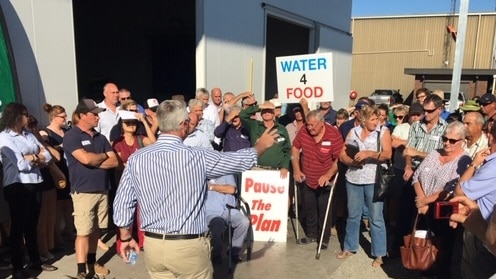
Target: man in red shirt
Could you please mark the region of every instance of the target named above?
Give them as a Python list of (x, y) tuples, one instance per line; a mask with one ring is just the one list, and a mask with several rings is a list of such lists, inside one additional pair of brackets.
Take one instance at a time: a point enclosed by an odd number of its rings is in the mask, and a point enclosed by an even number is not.
[(343, 145), (343, 139), (338, 129), (325, 122), (324, 118), (317, 109), (307, 115), (306, 129), (300, 129), (296, 137), (293, 142), (292, 151), (292, 163), (294, 170), (294, 179), (302, 184), (301, 192), (303, 209), (306, 222), (306, 238), (301, 239), (301, 244), (307, 244), (318, 241), (318, 238), (323, 229), (324, 229), (324, 235), (321, 249), (327, 249), (327, 245), (330, 237), (330, 222), (326, 222), (326, 228), (323, 227), (326, 210), (330, 192), (330, 188), (326, 187), (338, 171), (337, 164)]

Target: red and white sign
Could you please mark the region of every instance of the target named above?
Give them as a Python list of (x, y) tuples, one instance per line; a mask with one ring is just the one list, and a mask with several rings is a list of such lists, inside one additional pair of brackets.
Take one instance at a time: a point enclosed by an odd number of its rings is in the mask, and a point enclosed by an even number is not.
[(289, 179), (289, 175), (284, 179), (280, 179), (280, 171), (264, 170), (243, 171), (242, 178), (242, 189), (241, 196), (247, 201), (250, 206), (251, 214), (251, 220), (255, 241), (265, 241), (286, 242), (287, 236), (287, 223), (288, 201)]
[(278, 57), (276, 59), (277, 82), (278, 88), (278, 98), (283, 103), (297, 103), (303, 98), (310, 102), (323, 102), (334, 101), (333, 86), (332, 53), (318, 53), (316, 54), (301, 55)]

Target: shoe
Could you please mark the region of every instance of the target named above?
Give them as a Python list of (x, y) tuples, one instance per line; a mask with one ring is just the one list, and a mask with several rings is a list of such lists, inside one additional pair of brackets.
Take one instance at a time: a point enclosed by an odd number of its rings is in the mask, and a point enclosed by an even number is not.
[(372, 263), (372, 267), (381, 267), (384, 263), (382, 259), (382, 257), (376, 257)]
[(95, 274), (101, 276), (105, 276), (110, 274), (110, 270), (103, 266), (97, 263), (95, 263), (94, 266)]
[(0, 260), (0, 270), (11, 270), (13, 268), (12, 264), (6, 262), (1, 259)]
[(311, 238), (307, 238), (309, 237), (300, 239), (300, 243), (306, 245), (308, 244), (317, 242), (317, 239)]
[(346, 251), (343, 251), (337, 254), (336, 257), (338, 259), (344, 259), (355, 254), (355, 252), (348, 251), (344, 250)]
[(12, 277), (12, 279), (37, 279), (37, 277), (28, 273), (23, 269), (21, 270), (20, 270), (13, 272)]
[(222, 256), (220, 255), (212, 255), (212, 263), (215, 265), (221, 265), (223, 261), (222, 258)]
[(29, 268), (34, 271), (45, 271), (49, 272), (58, 270), (58, 268), (52, 265), (48, 264), (42, 264), (36, 265), (38, 264), (34, 264), (29, 267)]
[(87, 278), (87, 274), (83, 272), (79, 273), (73, 278), (76, 279), (85, 279)]
[(328, 243), (323, 242), (320, 246), (320, 249), (323, 250), (327, 250), (328, 248)]
[(231, 258), (231, 262), (235, 264), (242, 262), (242, 258), (238, 255), (232, 255)]
[(110, 249), (109, 246), (100, 239), (98, 241), (98, 248), (103, 249), (101, 250), (108, 251)]

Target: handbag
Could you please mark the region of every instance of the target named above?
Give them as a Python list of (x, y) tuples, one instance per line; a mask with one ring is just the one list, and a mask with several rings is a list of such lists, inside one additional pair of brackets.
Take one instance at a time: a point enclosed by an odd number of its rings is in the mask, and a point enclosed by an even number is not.
[[(377, 164), (375, 181), (374, 188), (374, 193), (372, 201), (377, 202), (384, 201), (384, 199), (390, 196), (393, 186), (394, 188), (393, 182), (395, 175), (394, 170), (392, 166), (391, 160), (387, 160), (385, 168), (378, 160)], [(377, 136), (377, 150), (379, 151), (381, 150), (380, 141), (380, 131)]]
[(411, 234), (404, 236), (404, 246), (400, 247), (400, 249), (402, 264), (406, 269), (415, 270), (419, 270), (424, 271), (430, 269), (435, 262), (438, 254), (439, 240), (433, 235), (429, 228), (424, 237), (416, 236), (417, 229), (417, 223), (419, 214), (417, 214), (413, 228), (413, 230)]

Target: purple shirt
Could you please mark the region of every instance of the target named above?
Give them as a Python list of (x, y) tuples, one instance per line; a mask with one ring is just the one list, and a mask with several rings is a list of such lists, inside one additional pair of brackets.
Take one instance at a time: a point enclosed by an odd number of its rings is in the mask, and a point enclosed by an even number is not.
[(228, 122), (223, 121), (219, 126), (214, 129), (214, 135), (219, 138), (223, 139), (223, 151), (236, 151), (242, 149), (251, 147), (250, 137), (249, 135), (249, 131), (242, 126), (238, 130), (231, 124), (226, 123)]

